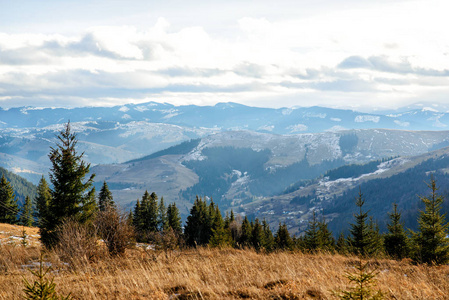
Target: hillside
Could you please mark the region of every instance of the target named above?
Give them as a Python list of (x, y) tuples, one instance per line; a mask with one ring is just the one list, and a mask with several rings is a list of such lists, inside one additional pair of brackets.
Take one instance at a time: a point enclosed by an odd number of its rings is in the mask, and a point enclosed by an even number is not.
[(23, 203), (24, 200), (26, 196), (30, 196), (32, 200), (34, 198), (37, 192), (37, 187), (33, 184), (22, 177), (15, 174), (1, 167), (0, 168), (0, 177), (4, 176), (11, 185), (17, 198), (19, 199), (19, 203)]
[[(280, 222), (286, 222), (292, 232), (300, 233), (307, 228), (308, 221), (314, 211), (323, 216), (329, 224), (329, 228), (336, 234), (343, 230), (347, 230), (349, 223), (353, 222), (353, 215), (356, 209), (354, 201), (360, 189), (366, 198), (366, 208), (378, 223), (382, 232), (386, 229), (387, 215), (392, 209), (392, 203), (397, 203), (399, 208), (402, 212), (402, 217), (406, 227), (416, 229), (416, 218), (418, 210), (423, 208), (417, 195), (427, 195), (429, 191), (426, 184), (430, 179), (430, 173), (435, 177), (440, 188), (439, 192), (444, 195), (449, 195), (449, 176), (447, 172), (449, 165), (449, 148), (444, 148), (439, 150), (413, 157), (400, 157), (385, 161), (379, 161), (362, 166), (357, 165), (347, 166), (332, 171), (327, 174), (336, 177), (322, 176), (312, 181), (306, 182), (300, 182), (290, 187), (287, 193), (282, 195), (262, 198), (241, 207), (233, 207), (236, 211), (245, 213), (253, 218), (267, 219), (271, 226), (275, 226)], [(444, 211), (449, 212), (449, 202), (445, 201)], [(360, 168), (367, 170), (367, 173), (360, 174)]]
[(311, 180), (334, 168), (348, 164), (362, 163), (393, 156), (410, 156), (425, 153), (433, 148), (437, 148), (448, 139), (449, 133), (445, 131), (431, 132), (420, 132), (389, 130), (352, 130), (348, 131), (290, 135), (278, 135), (248, 131), (234, 131), (219, 133), (181, 144), (139, 159), (120, 164), (95, 165), (91, 171), (96, 174), (97, 185), (105, 180), (109, 183), (116, 200), (123, 206), (127, 207), (148, 189), (164, 196), (167, 201), (175, 201), (180, 204), (183, 215), (187, 213), (191, 203), (196, 195), (212, 197), (222, 209), (251, 202), (261, 197), (274, 196), (281, 194), (291, 185), (300, 180)]

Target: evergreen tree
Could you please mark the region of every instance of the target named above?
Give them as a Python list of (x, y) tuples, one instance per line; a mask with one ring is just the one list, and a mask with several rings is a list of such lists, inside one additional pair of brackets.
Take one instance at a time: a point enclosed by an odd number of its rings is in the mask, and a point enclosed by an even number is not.
[(389, 214), (390, 221), (387, 225), (388, 231), (384, 238), (384, 247), (387, 254), (392, 258), (400, 260), (408, 256), (409, 250), (408, 243), (408, 238), (401, 222), (401, 213), (397, 209), (397, 204), (393, 204), (393, 212)]
[(243, 247), (247, 247), (251, 245), (251, 243), (252, 229), (251, 224), (248, 219), (246, 215), (243, 221), (242, 220), (241, 231), (241, 235), (239, 241), (240, 246)]
[(336, 249), (338, 253), (343, 254), (347, 254), (348, 252), (348, 248), (347, 241), (343, 232), (341, 232), (338, 237), (336, 243)]
[(262, 223), (263, 230), (264, 236), (263, 241), (264, 239), (264, 243), (263, 247), (264, 247), (266, 251), (270, 252), (270, 251), (274, 250), (275, 245), (274, 241), (274, 237), (272, 232), (267, 221), (264, 219)]
[(14, 192), (10, 182), (7, 181), (3, 174), (0, 183), (0, 223), (5, 223), (14, 224), (17, 222), (18, 206), (17, 201), (15, 198)]
[(178, 236), (182, 234), (181, 219), (178, 208), (177, 207), (175, 203), (173, 203), (168, 205), (167, 212), (167, 218), (168, 226), (173, 229), (173, 230)]
[(449, 262), (449, 250), (448, 225), (445, 220), (445, 214), (441, 214), (441, 207), (444, 200), (442, 196), (437, 193), (438, 188), (435, 180), (432, 176), (430, 183), (428, 186), (431, 190), (431, 193), (429, 197), (420, 196), (421, 201), (425, 204), (425, 210), (420, 213), (418, 220), (418, 231), (413, 234), (413, 240), (415, 244), (415, 249), (414, 260), (418, 262), (432, 264), (443, 264)]
[(212, 234), (210, 239), (209, 244), (212, 247), (223, 247), (232, 245), (232, 239), (229, 230), (225, 229), (224, 226), (224, 222), (221, 215), (220, 211), (217, 206), (214, 215), (214, 221), (212, 227)]
[(91, 175), (88, 180), (84, 182), (84, 178), (89, 172), (90, 164), (87, 164), (82, 160), (83, 154), (77, 154), (75, 147), (77, 143), (76, 135), (71, 132), (70, 122), (67, 124), (57, 137), (58, 141), (55, 148), (51, 147), (49, 156), (52, 166), (50, 173), (50, 178), (53, 188), (51, 191), (52, 196), (48, 208), (48, 212), (45, 224), (41, 224), (41, 240), (47, 248), (54, 246), (57, 242), (56, 230), (62, 224), (63, 220), (70, 217), (81, 222), (85, 222), (89, 221), (94, 207), (92, 201), (92, 194), (87, 193), (93, 183), (94, 174)]
[[(145, 194), (144, 197), (146, 197), (147, 202), (146, 209), (144, 213), (145, 216), (144, 221), (145, 227), (145, 231), (154, 232), (158, 231), (158, 198), (157, 194), (153, 192), (149, 197), (148, 199), (148, 192), (146, 196)], [(144, 199), (142, 199), (142, 204), (144, 203)]]
[(372, 240), (373, 236), (372, 232), (368, 223), (368, 212), (363, 211), (363, 206), (365, 201), (362, 193), (360, 189), (359, 195), (356, 199), (356, 205), (359, 209), (358, 213), (354, 215), (355, 219), (355, 223), (350, 225), (350, 234), (351, 234), (348, 238), (348, 243), (353, 253), (359, 255), (363, 256), (367, 256), (372, 255), (375, 251), (374, 244)]
[(208, 210), (206, 202), (197, 196), (193, 206), (190, 211), (190, 214), (187, 218), (184, 234), (185, 234), (186, 241), (187, 245), (193, 246), (209, 244), (209, 237), (210, 228), (207, 228), (208, 224)]
[(135, 229), (138, 234), (138, 239), (139, 237), (139, 236), (143, 230), (144, 227), (143, 222), (143, 213), (141, 204), (139, 199), (138, 198), (134, 207), (133, 218), (133, 225)]
[(294, 244), (292, 239), (288, 231), (287, 227), (285, 223), (283, 224), (279, 223), (279, 227), (275, 235), (275, 242), (276, 248), (286, 250), (293, 250), (293, 246)]
[(36, 206), (36, 210), (35, 214), (38, 220), (38, 226), (41, 227), (46, 227), (45, 223), (49, 213), (48, 211), (50, 203), (51, 203), (51, 191), (43, 175), (39, 182), (37, 189), (37, 195), (35, 199), (34, 200)]
[(23, 204), (20, 216), (20, 224), (26, 226), (31, 227), (33, 224), (33, 210), (31, 198), (28, 196), (26, 196), (25, 199), (25, 203)]
[(321, 244), (319, 228), (319, 223), (316, 216), (316, 212), (314, 211), (311, 219), (308, 224), (308, 228), (306, 229), (303, 240), (304, 240), (304, 245), (306, 249), (311, 251), (315, 251), (321, 248)]
[(104, 211), (108, 208), (116, 208), (115, 202), (114, 202), (112, 194), (109, 189), (107, 184), (105, 180), (100, 191), (98, 198), (98, 203), (99, 209), (100, 211)]
[(158, 207), (158, 230), (162, 232), (168, 229), (169, 227), (167, 216), (167, 209), (164, 202), (164, 198), (162, 196)]
[(265, 243), (264, 238), (264, 233), (262, 225), (260, 223), (259, 219), (256, 218), (254, 223), (252, 227), (251, 240), (251, 244), (254, 249), (258, 251), (264, 248)]
[(331, 231), (328, 229), (328, 225), (323, 217), (322, 221), (318, 222), (319, 236), (320, 249), (326, 251), (334, 251), (335, 249), (335, 240), (333, 236)]
[(368, 248), (368, 255), (374, 256), (376, 255), (380, 255), (382, 252), (384, 248), (383, 241), (383, 237), (380, 233), (379, 227), (376, 221), (371, 217), (369, 219), (368, 225), (370, 245)]

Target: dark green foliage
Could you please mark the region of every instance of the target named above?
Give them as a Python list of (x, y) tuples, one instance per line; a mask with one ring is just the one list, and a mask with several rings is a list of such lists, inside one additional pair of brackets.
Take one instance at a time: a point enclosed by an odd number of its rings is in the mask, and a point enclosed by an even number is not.
[(107, 184), (106, 181), (104, 181), (98, 197), (98, 207), (100, 211), (105, 211), (108, 207), (112, 207), (114, 208), (116, 207), (115, 203), (113, 199), (112, 193), (111, 193)]
[(35, 205), (36, 209), (35, 214), (38, 220), (38, 226), (41, 227), (41, 226), (45, 227), (46, 226), (42, 224), (46, 222), (45, 221), (49, 212), (48, 211), (51, 200), (51, 191), (44, 177), (42, 176), (41, 180), (39, 182), (37, 189), (37, 194), (34, 200)]
[(17, 222), (18, 206), (13, 189), (10, 183), (6, 179), (4, 175), (0, 178), (0, 223), (5, 223), (14, 224)]
[(265, 248), (265, 235), (263, 227), (260, 223), (259, 219), (256, 218), (254, 223), (252, 227), (251, 238), (251, 244), (254, 249), (258, 251), (264, 248)]
[(294, 245), (293, 241), (288, 231), (287, 227), (285, 223), (283, 224), (280, 223), (274, 239), (275, 243), (275, 247), (278, 249), (285, 250), (292, 250)]
[(29, 197), (34, 198), (36, 194), (36, 186), (22, 177), (11, 172), (1, 167), (0, 168), (0, 175), (5, 176), (6, 180), (10, 183), (18, 200), (18, 202), (20, 202), (24, 201), (26, 196), (31, 196)]
[(409, 242), (402, 223), (401, 222), (401, 213), (397, 209), (397, 204), (393, 204), (393, 212), (389, 214), (390, 222), (391, 223), (387, 224), (388, 232), (384, 237), (384, 247), (387, 254), (392, 258), (400, 260), (408, 256), (409, 252)]
[(355, 266), (355, 267), (358, 272), (354, 274), (348, 273), (346, 275), (350, 282), (354, 284), (348, 291), (344, 291), (338, 295), (339, 298), (345, 300), (380, 300), (384, 298), (383, 294), (380, 290), (376, 291), (373, 291), (375, 284), (374, 280), (377, 275), (376, 270), (369, 270), (369, 262), (363, 263), (361, 259), (360, 259)]
[(175, 203), (173, 203), (168, 205), (167, 212), (167, 220), (169, 228), (171, 228), (174, 232), (176, 234), (179, 236), (182, 234), (181, 219), (179, 211)]
[(26, 196), (25, 201), (25, 202), (22, 207), (19, 220), (20, 224), (26, 226), (31, 227), (33, 224), (33, 210), (31, 198), (28, 196)]
[(133, 163), (151, 159), (159, 157), (166, 155), (175, 155), (186, 154), (193, 150), (194, 148), (198, 146), (201, 139), (194, 139), (192, 140), (186, 141), (181, 143), (181, 144), (173, 146), (163, 150), (159, 151), (147, 156), (137, 159), (126, 162), (128, 163)]
[(350, 178), (350, 177), (354, 178), (358, 177), (363, 174), (371, 173), (377, 170), (379, 164), (385, 161), (389, 161), (386, 159), (384, 160), (380, 160), (372, 161), (368, 163), (364, 164), (354, 164), (342, 166), (338, 168), (327, 171), (323, 176), (329, 177), (329, 180), (335, 180), (341, 178)]
[(265, 250), (269, 252), (274, 250), (275, 246), (274, 237), (269, 225), (265, 219), (264, 219), (262, 223), (263, 232), (264, 236), (263, 239), (264, 243), (263, 246)]
[(88, 180), (84, 182), (84, 178), (89, 172), (90, 164), (87, 164), (82, 160), (83, 154), (77, 154), (75, 147), (77, 143), (76, 135), (71, 132), (70, 122), (69, 122), (57, 137), (58, 141), (56, 147), (52, 147), (49, 155), (52, 165), (50, 175), (50, 179), (53, 186), (51, 192), (52, 196), (49, 204), (45, 223), (40, 224), (41, 236), (41, 240), (47, 248), (52, 247), (57, 243), (57, 229), (66, 218), (73, 218), (83, 223), (90, 221), (95, 209), (94, 199), (92, 195), (92, 190), (88, 193), (95, 175), (91, 175)]
[(343, 232), (341, 232), (338, 237), (337, 239), (335, 248), (338, 253), (346, 255), (349, 251), (347, 241)]
[(437, 193), (438, 189), (435, 178), (431, 177), (430, 184), (427, 184), (431, 190), (431, 194), (427, 197), (421, 196), (419, 197), (425, 205), (425, 210), (420, 213), (418, 220), (418, 231), (413, 233), (414, 251), (413, 259), (418, 262), (432, 264), (446, 264), (449, 260), (449, 251), (448, 224), (445, 220), (445, 214), (441, 214), (441, 208), (444, 200), (442, 196)]
[[(429, 176), (427, 172), (430, 170), (438, 170), (433, 174), (439, 181), (440, 190), (444, 196), (449, 190), (449, 174), (439, 170), (444, 169), (449, 167), (449, 154), (436, 159), (429, 159), (406, 171), (387, 178), (377, 179), (362, 183), (360, 187), (363, 191), (364, 196), (368, 199), (372, 199), (375, 201), (368, 201), (364, 206), (366, 210), (370, 210), (373, 218), (377, 220), (381, 232), (387, 231), (388, 215), (390, 211), (393, 200), (397, 203), (398, 209), (402, 212), (401, 217), (404, 227), (417, 231), (417, 225), (416, 218), (420, 211), (424, 209), (424, 205), (415, 195), (425, 195), (427, 192), (427, 188), (422, 181), (428, 181)], [(342, 196), (335, 198), (329, 206), (324, 207), (323, 214), (327, 215), (338, 213), (339, 217), (334, 219), (328, 224), (331, 231), (335, 232), (346, 231), (352, 219), (353, 196), (357, 195), (359, 187), (345, 192)], [(449, 213), (449, 201), (445, 201), (442, 206), (442, 212)]]
[(216, 207), (213, 224), (212, 225), (212, 232), (209, 244), (212, 247), (222, 247), (231, 246), (232, 244), (232, 240), (230, 232), (230, 230), (225, 228), (223, 219), (221, 215), (220, 210)]
[(238, 243), (240, 246), (241, 247), (247, 247), (251, 246), (252, 228), (251, 224), (248, 219), (246, 215), (243, 221), (242, 220), (241, 229), (241, 233)]
[(190, 214), (187, 218), (186, 224), (184, 232), (186, 244), (190, 246), (205, 245), (209, 243), (210, 236), (211, 232), (210, 222), (209, 211), (206, 201), (201, 199), (197, 196), (195, 201), (190, 211)]
[(347, 134), (340, 136), (339, 143), (340, 148), (344, 155), (345, 154), (353, 151), (354, 150), (358, 143), (358, 136), (354, 133), (350, 134)]
[(30, 271), (36, 278), (32, 284), (28, 280), (24, 279), (23, 282), (25, 286), (23, 290), (25, 295), (24, 294), (24, 299), (29, 300), (68, 300), (73, 298), (70, 295), (70, 294), (65, 297), (58, 295), (56, 291), (56, 285), (53, 278), (50, 280), (46, 277), (51, 269), (50, 267), (44, 269), (42, 257), (41, 255), (39, 266), (39, 269), (35, 271), (31, 270)]
[(160, 202), (158, 206), (158, 214), (157, 218), (158, 228), (159, 231), (164, 231), (168, 229), (169, 227), (169, 225), (167, 215), (167, 209), (164, 202), (164, 198), (162, 197), (161, 197)]
[(378, 243), (375, 225), (373, 221), (369, 222), (368, 213), (364, 211), (363, 207), (365, 202), (362, 192), (359, 189), (359, 195), (356, 199), (356, 205), (360, 211), (354, 215), (355, 223), (351, 224), (350, 232), (351, 234), (348, 238), (348, 243), (352, 252), (357, 255), (364, 257), (373, 255), (379, 250), (380, 246)]

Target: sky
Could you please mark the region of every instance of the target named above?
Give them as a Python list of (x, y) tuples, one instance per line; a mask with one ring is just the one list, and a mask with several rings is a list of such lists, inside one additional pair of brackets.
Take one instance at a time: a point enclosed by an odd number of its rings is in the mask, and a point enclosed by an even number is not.
[(349, 0), (279, 1), (215, 0), (204, 1), (100, 0), (23, 0), (0, 0), (0, 107), (6, 108), (24, 106), (47, 107), (109, 106), (129, 103), (164, 102), (176, 105), (213, 105), (219, 102), (232, 102), (261, 107), (299, 107), (319, 105), (328, 107), (372, 111), (424, 106), (443, 111), (449, 110), (449, 21), (449, 1)]

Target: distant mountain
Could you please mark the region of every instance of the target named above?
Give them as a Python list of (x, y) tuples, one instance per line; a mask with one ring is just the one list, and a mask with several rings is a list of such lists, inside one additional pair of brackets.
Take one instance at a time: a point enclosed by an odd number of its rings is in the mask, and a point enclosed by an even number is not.
[(281, 134), (287, 134), (332, 131), (344, 129), (367, 129), (380, 128), (418, 130), (440, 130), (449, 127), (449, 114), (437, 111), (430, 108), (415, 109), (404, 111), (383, 112), (378, 114), (357, 112), (357, 111), (316, 107), (284, 108), (276, 109), (251, 107), (235, 103), (219, 103), (214, 106), (197, 106), (193, 105), (181, 106), (151, 102), (142, 104), (129, 104), (121, 106), (107, 107), (85, 107), (68, 109), (60, 108), (43, 108), (27, 107), (0, 109), (0, 128), (42, 128), (56, 124), (60, 124), (69, 120), (73, 122), (108, 122), (124, 124), (140, 122), (159, 123), (177, 125), (186, 128), (214, 128), (220, 130), (248, 130)]
[[(386, 230), (386, 224), (388, 220), (388, 212), (391, 212), (393, 203), (397, 203), (402, 213), (403, 222), (407, 228), (416, 229), (417, 225), (416, 220), (418, 211), (423, 207), (418, 195), (429, 195), (429, 189), (426, 184), (430, 179), (431, 173), (436, 179), (442, 195), (449, 196), (449, 148), (443, 148), (432, 152), (412, 157), (400, 157), (382, 161), (375, 161), (365, 165), (353, 165), (337, 168), (311, 181), (298, 183), (291, 186), (286, 194), (276, 196), (260, 198), (253, 202), (239, 207), (234, 207), (235, 211), (248, 215), (252, 218), (266, 219), (272, 226), (276, 226), (280, 222), (285, 222), (292, 232), (300, 233), (307, 228), (308, 222), (314, 211), (325, 218), (331, 230), (337, 234), (342, 231), (348, 230), (349, 224), (354, 222), (353, 215), (356, 211), (355, 198), (361, 190), (366, 200), (364, 207), (379, 225), (382, 230)], [(444, 207), (445, 212), (449, 212), (449, 204), (447, 200)]]
[(154, 191), (159, 195), (163, 195), (166, 201), (175, 201), (181, 204), (186, 214), (196, 195), (209, 196), (224, 209), (254, 203), (258, 203), (259, 199), (279, 195), (300, 180), (311, 180), (339, 166), (398, 156), (411, 156), (425, 153), (443, 143), (449, 138), (449, 132), (440, 131), (432, 132), (419, 132), (375, 129), (377, 130), (353, 130), (349, 131), (291, 135), (286, 136), (246, 131), (238, 131), (222, 132), (175, 146), (146, 157), (119, 164), (96, 165), (92, 169), (98, 182), (107, 181), (117, 201), (125, 206), (142, 196), (146, 189)]

